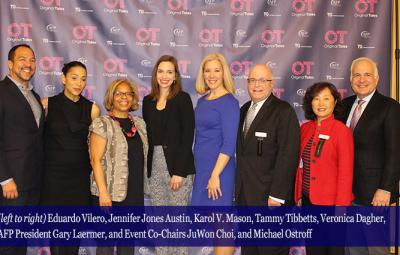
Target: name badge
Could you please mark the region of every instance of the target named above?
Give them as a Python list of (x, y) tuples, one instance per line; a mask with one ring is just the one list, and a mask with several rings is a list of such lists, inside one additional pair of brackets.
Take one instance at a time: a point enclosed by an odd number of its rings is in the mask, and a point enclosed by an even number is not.
[(320, 134), (319, 137), (320, 139), (329, 140), (330, 138), (330, 136), (322, 134)]
[(255, 132), (255, 135), (256, 137), (265, 138), (267, 137), (267, 133), (263, 132)]

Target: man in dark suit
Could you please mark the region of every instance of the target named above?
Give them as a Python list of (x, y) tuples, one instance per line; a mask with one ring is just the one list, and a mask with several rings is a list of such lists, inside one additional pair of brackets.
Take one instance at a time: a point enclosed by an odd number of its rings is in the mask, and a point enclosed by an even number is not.
[[(379, 78), (377, 66), (375, 62), (368, 58), (363, 57), (354, 60), (351, 66), (351, 87), (355, 94), (343, 100), (345, 108), (345, 116), (344, 123), (353, 129), (354, 143), (354, 165), (353, 192), (355, 196), (353, 203), (355, 205), (387, 206), (395, 201), (398, 197), (398, 185), (400, 173), (400, 166), (396, 159), (399, 157), (398, 147), (400, 143), (400, 105), (394, 100), (388, 97), (381, 95), (376, 89), (378, 84)], [(367, 254), (372, 254), (376, 255), (385, 254), (389, 254), (389, 247), (350, 247), (347, 251), (350, 255)]]
[[(36, 70), (34, 52), (28, 45), (23, 44), (14, 46), (9, 52), (8, 57), (8, 64), (9, 73), (4, 80), (0, 81), (0, 181), (2, 193), (0, 197), (0, 206), (19, 205), (37, 205), (39, 201), (39, 194), (42, 163), (42, 138), (44, 119), (44, 115), (39, 96), (32, 90), (32, 86), (29, 82)], [(0, 254), (26, 254), (26, 248), (1, 247)]]
[[(293, 183), (299, 158), (300, 136), (299, 124), (294, 110), (288, 103), (279, 99), (272, 94), (274, 83), (272, 72), (266, 65), (257, 64), (251, 70), (248, 80), (248, 92), (251, 100), (241, 107), (239, 129), (237, 143), (237, 153), (236, 200), (238, 205), (253, 206), (260, 206), (264, 205), (273, 206), (292, 204), (293, 188)], [(287, 255), (290, 247), (242, 247), (242, 254), (247, 255), (278, 254)]]

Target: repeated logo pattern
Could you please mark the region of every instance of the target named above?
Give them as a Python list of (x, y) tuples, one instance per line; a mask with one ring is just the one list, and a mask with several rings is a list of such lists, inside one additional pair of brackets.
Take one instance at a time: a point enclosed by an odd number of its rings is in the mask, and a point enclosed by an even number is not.
[[(194, 86), (200, 61), (207, 53), (220, 52), (226, 56), (236, 87), (236, 96), (242, 104), (248, 100), (247, 89), (247, 80), (251, 67), (256, 63), (264, 63), (272, 69), (276, 82), (274, 94), (290, 103), (295, 109), (300, 120), (304, 119), (301, 104), (305, 89), (314, 82), (326, 80), (335, 84), (344, 97), (352, 93), (349, 84), (349, 69), (352, 59), (361, 56), (368, 56), (378, 61), (380, 75), (380, 92), (389, 95), (390, 59), (390, 25), (391, 1), (385, 0), (227, 0), (168, 0), (164, 1), (148, 0), (129, 1), (125, 0), (37, 0), (30, 1), (11, 0), (0, 1), (1, 25), (1, 59), (4, 64), (8, 48), (18, 43), (29, 43), (35, 49), (38, 67), (33, 81), (40, 96), (51, 96), (63, 90), (60, 80), (62, 64), (72, 60), (84, 61), (88, 68), (88, 85), (83, 94), (101, 105), (106, 87), (114, 78), (132, 78), (139, 89), (140, 99), (149, 92), (153, 65), (162, 54), (173, 54), (178, 60), (184, 89), (190, 93), (195, 105), (198, 98)], [(7, 73), (6, 65), (0, 65), (1, 77)]]

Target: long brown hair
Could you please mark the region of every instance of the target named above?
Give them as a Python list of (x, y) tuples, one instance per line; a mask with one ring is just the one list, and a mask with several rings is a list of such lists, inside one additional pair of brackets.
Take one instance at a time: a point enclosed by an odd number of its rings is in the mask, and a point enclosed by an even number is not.
[(158, 100), (160, 96), (160, 92), (159, 85), (157, 81), (157, 73), (158, 67), (161, 62), (169, 62), (173, 64), (175, 71), (175, 80), (172, 84), (168, 95), (167, 100), (174, 98), (181, 90), (182, 92), (181, 78), (176, 58), (170, 55), (162, 55), (158, 60), (154, 66), (152, 73), (151, 86), (151, 92), (149, 95), (152, 100)]

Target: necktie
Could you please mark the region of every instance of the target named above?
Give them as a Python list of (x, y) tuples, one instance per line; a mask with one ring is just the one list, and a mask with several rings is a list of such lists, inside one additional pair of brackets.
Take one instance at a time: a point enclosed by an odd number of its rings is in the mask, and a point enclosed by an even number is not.
[(362, 112), (362, 106), (365, 102), (364, 100), (360, 99), (359, 101), (358, 99), (358, 104), (355, 109), (352, 117), (350, 123), (350, 127), (353, 131), (356, 126), (361, 116)]
[(254, 103), (249, 109), (246, 115), (244, 130), (244, 134), (246, 138), (246, 136), (248, 131), (256, 115), (256, 111), (257, 103)]

